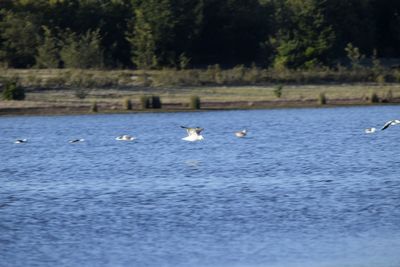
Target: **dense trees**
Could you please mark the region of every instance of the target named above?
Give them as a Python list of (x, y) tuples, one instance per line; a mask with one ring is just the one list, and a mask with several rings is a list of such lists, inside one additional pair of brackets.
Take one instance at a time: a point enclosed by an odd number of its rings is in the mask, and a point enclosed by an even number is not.
[(241, 64), (249, 65), (253, 63), (266, 67), (287, 68), (313, 68), (323, 66), (335, 66), (348, 56), (349, 44), (361, 54), (372, 56), (385, 57), (400, 57), (400, 2), (395, 0), (186, 0), (0, 0), (0, 64), (12, 67), (26, 67), (53, 68), (57, 67), (80, 68), (110, 68), (133, 67), (146, 69), (168, 67), (184, 68), (188, 66), (197, 67), (218, 64), (229, 67)]

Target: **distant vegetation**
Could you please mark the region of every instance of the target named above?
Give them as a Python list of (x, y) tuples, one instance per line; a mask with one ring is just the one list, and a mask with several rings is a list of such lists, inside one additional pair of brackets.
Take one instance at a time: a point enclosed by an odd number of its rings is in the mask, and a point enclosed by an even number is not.
[[(292, 101), (297, 101), (297, 105), (387, 103), (399, 103), (400, 64), (400, 1), (384, 0), (179, 0), (0, 0), (0, 90), (2, 99), (27, 101), (1, 101), (4, 112), (15, 108), (51, 108), (58, 107), (73, 111), (79, 108), (96, 112), (123, 110), (170, 109), (197, 109), (242, 107), (247, 108), (264, 107), (270, 105), (291, 105)], [(294, 89), (294, 85), (304, 88), (311, 85), (311, 89), (303, 90)]]
[(324, 105), (327, 104), (327, 100), (326, 96), (324, 92), (321, 92), (319, 95), (318, 101), (320, 105)]
[(199, 109), (201, 108), (201, 104), (200, 97), (198, 96), (191, 96), (190, 99), (189, 108), (192, 109)]
[[(358, 71), (366, 66), (374, 69), (375, 79), (385, 83), (385, 74), (376, 74), (382, 71), (382, 65), (389, 65), (378, 58), (399, 58), (400, 1), (384, 0), (237, 0), (226, 1), (204, 0), (18, 0), (1, 0), (0, 13), (0, 63), (2, 67), (17, 68), (40, 68), (115, 69), (134, 68), (146, 70), (167, 68), (187, 71), (181, 73), (180, 80), (202, 82), (202, 73), (188, 71), (192, 69), (207, 69), (216, 84), (257, 81), (265, 74), (257, 72), (255, 68), (282, 70), (319, 70), (341, 71), (342, 65)], [(230, 74), (224, 71), (231, 68)], [(162, 80), (171, 78), (165, 75)], [(148, 78), (142, 75), (144, 81)]]
[(10, 80), (6, 80), (3, 85), (2, 96), (3, 99), (6, 100), (24, 100), (25, 98), (25, 91), (18, 83), (18, 81)]
[(98, 112), (98, 105), (96, 101), (93, 101), (91, 107), (90, 106), (90, 111), (95, 113)]
[(123, 105), (124, 109), (128, 110), (132, 110), (132, 102), (129, 98), (125, 98), (123, 102)]
[(83, 99), (88, 95), (89, 91), (100, 88), (155, 87), (216, 86), (232, 86), (249, 85), (262, 86), (274, 84), (275, 88), (275, 97), (280, 98), (285, 92), (284, 86), (292, 84), (315, 84), (328, 83), (332, 84), (351, 83), (375, 83), (381, 85), (400, 82), (400, 70), (394, 69), (387, 69), (363, 68), (355, 69), (342, 67), (336, 70), (323, 68), (311, 70), (286, 70), (266, 69), (255, 67), (245, 67), (241, 65), (230, 69), (222, 69), (218, 66), (212, 66), (206, 69), (194, 69), (182, 70), (165, 68), (160, 70), (97, 70), (65, 69), (31, 69), (27, 70), (15, 69), (3, 69), (0, 73), (0, 81), (17, 78), (21, 86), (25, 88), (48, 89), (65, 89), (70, 88), (74, 90), (76, 98)]

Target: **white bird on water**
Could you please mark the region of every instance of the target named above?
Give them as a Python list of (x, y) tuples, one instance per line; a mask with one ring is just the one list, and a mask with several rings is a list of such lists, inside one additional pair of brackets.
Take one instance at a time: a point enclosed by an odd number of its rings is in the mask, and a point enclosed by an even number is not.
[(116, 137), (116, 140), (121, 141), (132, 141), (136, 139), (135, 137), (128, 135), (124, 135)]
[(400, 120), (394, 119), (396, 120), (391, 120), (385, 123), (383, 127), (382, 126), (381, 130), (385, 130), (386, 129), (390, 126), (391, 126), (395, 125), (400, 124)]
[(241, 131), (235, 132), (236, 137), (241, 138), (245, 137), (247, 134), (247, 130), (245, 129)]
[(14, 143), (16, 144), (25, 143), (27, 142), (27, 139), (17, 139)]
[(373, 128), (369, 128), (365, 129), (365, 133), (369, 134), (374, 133), (376, 132), (376, 128), (372, 127)]
[(188, 135), (189, 136), (182, 138), (182, 140), (189, 141), (194, 142), (192, 141), (197, 141), (204, 140), (204, 138), (200, 133), (205, 129), (199, 127), (193, 128), (182, 126), (180, 127), (186, 129)]
[(69, 140), (69, 143), (76, 143), (83, 142), (86, 140), (82, 139), (72, 139), (74, 140)]

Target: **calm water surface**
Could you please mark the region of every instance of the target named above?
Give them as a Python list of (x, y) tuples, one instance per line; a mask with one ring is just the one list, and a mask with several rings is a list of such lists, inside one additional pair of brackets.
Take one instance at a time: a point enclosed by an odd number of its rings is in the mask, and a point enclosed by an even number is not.
[[(251, 266), (400, 267), (400, 199), (399, 148), (400, 126), (372, 135), (364, 135), (363, 128), (383, 125), (387, 120), (400, 117), (400, 106), (377, 107), (302, 109), (152, 114), (30, 117), (0, 117), (0, 266), (210, 266)], [(180, 140), (186, 133), (179, 125), (204, 126), (204, 142), (191, 143)], [(127, 133), (138, 137), (135, 142), (117, 142), (114, 137)], [(243, 128), (249, 129), (248, 139), (237, 139), (232, 133)], [(70, 145), (67, 140), (83, 137), (87, 142)], [(27, 144), (13, 144), (16, 138), (29, 138)]]

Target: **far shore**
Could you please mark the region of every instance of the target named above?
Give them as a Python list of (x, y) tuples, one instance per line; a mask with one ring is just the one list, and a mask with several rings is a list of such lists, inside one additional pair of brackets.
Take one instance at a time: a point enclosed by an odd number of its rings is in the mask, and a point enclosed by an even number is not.
[[(171, 71), (167, 70), (142, 72), (125, 70), (115, 71), (53, 69), (47, 70), (34, 70), (1, 69), (0, 76), (3, 80), (16, 79), (25, 91), (25, 99), (21, 101), (10, 101), (0, 100), (0, 116), (13, 115), (57, 115), (78, 114), (158, 112), (176, 112), (218, 110), (322, 107), (400, 104), (400, 83), (392, 81), (387, 83), (384, 78), (377, 81), (356, 81), (360, 79), (369, 80), (369, 69), (360, 73), (354, 71), (342, 72), (296, 72), (282, 73), (270, 71), (246, 69), (244, 73), (250, 74), (256, 70), (265, 75), (269, 75), (268, 82), (263, 82), (263, 76), (258, 76), (260, 80), (253, 80), (243, 74), (240, 79), (233, 75), (233, 70), (227, 70), (220, 73), (226, 79), (222, 81), (217, 79), (208, 71), (195, 70), (181, 71)], [(161, 108), (143, 108), (143, 97), (154, 96), (159, 98), (162, 104)], [(200, 109), (190, 109), (190, 99), (195, 96), (200, 99)], [(356, 80), (352, 82), (339, 83), (346, 78), (352, 77)], [(336, 82), (328, 82), (333, 77), (337, 78)], [(93, 105), (96, 105), (97, 111), (93, 112)]]
[[(27, 100), (21, 101), (0, 101), (0, 116), (39, 115), (73, 115), (96, 114), (124, 114), (160, 112), (191, 112), (202, 111), (235, 110), (267, 109), (288, 108), (315, 108), (338, 107), (361, 106), (394, 105), (400, 104), (400, 91), (397, 87), (390, 90), (396, 89), (396, 95), (391, 97), (390, 101), (386, 99), (382, 99), (378, 102), (373, 103), (368, 97), (348, 98), (331, 98), (325, 92), (326, 103), (322, 105), (320, 98), (315, 98), (287, 99), (284, 97), (273, 99), (264, 99), (260, 96), (260, 100), (241, 100), (240, 97), (233, 99), (232, 96), (227, 97), (225, 101), (214, 95), (209, 95), (203, 99), (215, 98), (212, 100), (201, 101), (201, 105), (200, 109), (191, 109), (185, 101), (190, 96), (180, 95), (176, 95), (176, 98), (169, 96), (160, 96), (162, 103), (162, 108), (151, 108), (143, 109), (140, 104), (135, 95), (131, 97), (125, 96), (118, 96), (98, 97), (92, 95), (87, 99), (71, 100), (71, 95), (60, 96), (59, 100), (53, 101), (55, 92), (49, 91), (45, 91), (38, 93), (27, 93)], [(123, 101), (128, 98), (132, 100), (132, 107), (128, 110), (124, 107)], [(323, 86), (319, 86), (318, 88), (314, 88), (314, 94), (317, 95), (325, 90)], [(97, 107), (97, 112), (92, 112), (92, 106), (95, 100)], [(217, 93), (219, 88), (214, 89)], [(102, 89), (103, 93), (108, 90)], [(345, 86), (350, 90), (349, 86)], [(38, 98), (42, 100), (35, 100)]]

